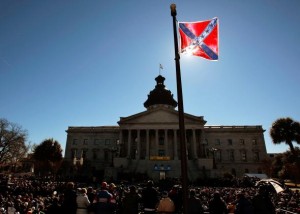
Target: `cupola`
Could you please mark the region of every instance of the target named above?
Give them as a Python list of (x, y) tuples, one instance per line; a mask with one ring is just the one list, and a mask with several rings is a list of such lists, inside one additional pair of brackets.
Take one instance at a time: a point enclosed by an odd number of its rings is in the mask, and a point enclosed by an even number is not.
[(158, 105), (165, 105), (174, 109), (177, 107), (177, 102), (174, 100), (173, 95), (170, 90), (167, 90), (164, 84), (165, 78), (162, 76), (160, 75), (155, 78), (155, 79), (157, 83), (155, 87), (150, 93), (148, 96), (148, 98), (144, 103), (144, 107), (148, 109), (149, 108), (154, 107)]

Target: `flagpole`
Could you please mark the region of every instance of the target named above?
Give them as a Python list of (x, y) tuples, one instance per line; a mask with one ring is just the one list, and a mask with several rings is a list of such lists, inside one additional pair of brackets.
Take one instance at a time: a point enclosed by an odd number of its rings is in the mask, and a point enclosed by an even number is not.
[(178, 103), (179, 125), (180, 136), (181, 166), (181, 176), (182, 182), (183, 204), (183, 214), (187, 214), (187, 208), (188, 188), (188, 184), (187, 165), (186, 144), (185, 132), (184, 115), (183, 102), (182, 87), (181, 80), (180, 61), (179, 63), (180, 58), (178, 48), (178, 41), (177, 32), (176, 17), (177, 13), (176, 8), (176, 4), (171, 4), (170, 7), (171, 11), (171, 15), (173, 18), (173, 29), (174, 35), (175, 57), (176, 68), (177, 88)]

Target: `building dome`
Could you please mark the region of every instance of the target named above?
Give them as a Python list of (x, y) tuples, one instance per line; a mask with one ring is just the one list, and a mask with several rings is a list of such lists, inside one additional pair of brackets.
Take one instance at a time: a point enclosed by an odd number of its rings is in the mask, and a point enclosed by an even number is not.
[(162, 76), (160, 75), (155, 78), (155, 79), (157, 83), (155, 87), (156, 88), (152, 90), (148, 96), (148, 98), (144, 103), (144, 107), (147, 108), (157, 105), (167, 105), (173, 107), (171, 108), (176, 108), (177, 106), (177, 102), (174, 100), (173, 95), (169, 89), (168, 91), (165, 87), (164, 82), (165, 78)]

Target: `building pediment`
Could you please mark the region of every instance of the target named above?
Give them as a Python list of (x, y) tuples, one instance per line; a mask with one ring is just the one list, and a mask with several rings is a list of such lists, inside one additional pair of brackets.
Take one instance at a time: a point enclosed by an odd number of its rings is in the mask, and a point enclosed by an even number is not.
[[(175, 110), (171, 108), (169, 108), (163, 105), (161, 105), (143, 112), (138, 113), (127, 117), (121, 117), (119, 122), (118, 122), (120, 126), (137, 125), (147, 124), (148, 125), (163, 125), (161, 124), (170, 125), (174, 125), (178, 126), (178, 111)], [(188, 114), (184, 114), (185, 120), (185, 126), (190, 125), (203, 126), (207, 122), (203, 119), (202, 115), (201, 117)]]

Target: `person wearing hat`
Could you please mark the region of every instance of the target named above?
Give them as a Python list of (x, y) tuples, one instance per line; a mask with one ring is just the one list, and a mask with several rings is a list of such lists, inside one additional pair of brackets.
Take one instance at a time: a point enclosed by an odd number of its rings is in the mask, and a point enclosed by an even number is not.
[(167, 214), (174, 213), (175, 209), (175, 207), (174, 203), (168, 196), (168, 192), (164, 191), (162, 194), (162, 198), (160, 200), (158, 204), (157, 211), (158, 213), (163, 214)]
[(111, 193), (108, 192), (108, 186), (107, 182), (102, 182), (101, 184), (101, 188), (99, 192), (98, 192), (96, 196), (96, 199), (95, 204), (96, 202), (95, 209), (95, 214), (111, 214), (113, 213), (112, 208), (110, 202), (111, 198), (113, 197)]

